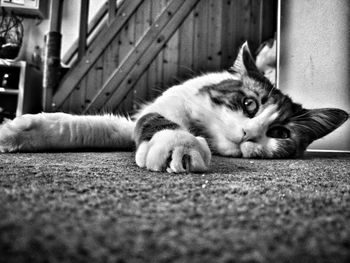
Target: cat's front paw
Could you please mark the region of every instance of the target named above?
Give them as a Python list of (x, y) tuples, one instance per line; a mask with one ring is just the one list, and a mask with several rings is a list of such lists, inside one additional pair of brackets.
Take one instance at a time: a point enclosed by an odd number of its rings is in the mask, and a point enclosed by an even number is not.
[(201, 137), (196, 137), (187, 131), (179, 130), (163, 130), (155, 133), (151, 140), (142, 142), (139, 146), (136, 153), (136, 162), (139, 167), (144, 167), (152, 171), (166, 171), (170, 173), (195, 172), (204, 172), (208, 170), (211, 158), (211, 152), (205, 139)]
[(33, 123), (32, 116), (34, 115), (26, 114), (28, 115), (23, 115), (12, 120), (7, 120), (0, 125), (0, 152), (4, 153), (7, 152), (16, 152), (21, 150), (32, 140), (28, 140), (26, 136), (25, 136), (27, 132), (33, 128)]

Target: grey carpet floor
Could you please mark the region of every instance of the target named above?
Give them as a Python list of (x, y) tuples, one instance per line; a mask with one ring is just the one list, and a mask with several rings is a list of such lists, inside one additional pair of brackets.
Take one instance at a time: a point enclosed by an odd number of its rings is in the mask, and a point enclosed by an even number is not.
[(134, 163), (132, 153), (123, 152), (92, 153), (88, 152), (72, 153), (0, 154), (0, 262), (299, 262), (350, 262), (350, 155), (332, 155), (308, 154), (304, 159), (288, 160), (251, 160), (214, 157), (211, 172), (204, 174), (186, 174), (172, 175), (165, 173), (152, 173), (138, 168)]

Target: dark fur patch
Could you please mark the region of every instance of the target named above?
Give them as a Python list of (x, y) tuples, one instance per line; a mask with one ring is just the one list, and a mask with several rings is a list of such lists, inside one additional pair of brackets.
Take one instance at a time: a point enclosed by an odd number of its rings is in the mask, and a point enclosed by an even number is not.
[(135, 130), (135, 140), (137, 148), (139, 146), (141, 142), (151, 140), (154, 134), (162, 130), (168, 129), (175, 130), (180, 128), (181, 127), (177, 124), (167, 119), (161, 115), (157, 113), (150, 113), (141, 117), (137, 122)]
[(241, 102), (245, 95), (243, 91), (241, 90), (243, 83), (238, 80), (228, 79), (216, 84), (204, 86), (200, 91), (200, 93), (207, 93), (212, 102), (217, 105), (223, 105), (233, 110), (237, 110), (241, 108)]
[(230, 93), (234, 90), (240, 89), (241, 88), (243, 84), (242, 81), (238, 80), (231, 79), (227, 79), (216, 84), (204, 86), (201, 90), (213, 90), (220, 92), (224, 94)]

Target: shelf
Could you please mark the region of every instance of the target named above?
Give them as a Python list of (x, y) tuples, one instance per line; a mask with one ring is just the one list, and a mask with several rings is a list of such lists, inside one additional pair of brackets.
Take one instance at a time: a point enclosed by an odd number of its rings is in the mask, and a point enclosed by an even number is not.
[(6, 11), (15, 13), (15, 14), (23, 16), (32, 17), (38, 17), (42, 19), (46, 18), (47, 17), (48, 9), (48, 3), (47, 5), (48, 0), (24, 0), (20, 1), (6, 0), (0, 0), (0, 7), (5, 8)]
[(0, 88), (0, 94), (10, 94), (17, 95), (19, 94), (19, 90), (15, 89), (9, 89), (1, 87)]
[(13, 116), (13, 117), (22, 115), (28, 113), (36, 113), (41, 111), (42, 83), (42, 77), (41, 72), (31, 65), (23, 61), (13, 61), (0, 59), (0, 122), (4, 117)]

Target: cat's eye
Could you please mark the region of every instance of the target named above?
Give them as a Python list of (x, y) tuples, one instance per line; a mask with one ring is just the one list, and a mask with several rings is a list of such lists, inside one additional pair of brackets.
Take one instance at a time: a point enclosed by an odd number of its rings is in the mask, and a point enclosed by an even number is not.
[(266, 135), (271, 138), (283, 139), (287, 139), (290, 138), (290, 131), (286, 128), (282, 126), (276, 126), (271, 128), (267, 131)]
[(254, 116), (258, 110), (258, 104), (256, 100), (252, 98), (245, 98), (243, 102), (243, 106), (244, 110), (250, 118)]

